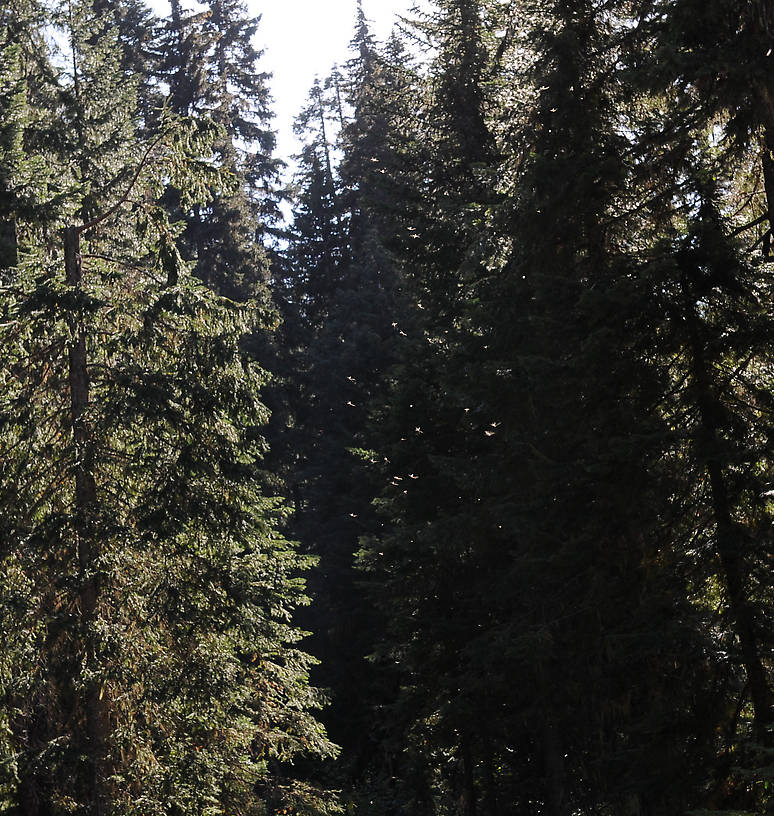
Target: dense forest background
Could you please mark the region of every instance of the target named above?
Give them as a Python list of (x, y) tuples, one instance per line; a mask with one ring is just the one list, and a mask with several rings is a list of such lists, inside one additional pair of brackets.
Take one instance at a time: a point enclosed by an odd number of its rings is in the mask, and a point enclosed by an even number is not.
[(206, 0), (194, 12), (176, 0), (163, 20), (139, 0), (0, 0), (0, 812), (9, 816), (257, 816), (347, 814), (378, 816), (659, 816), (774, 813), (774, 260), (774, 2), (767, 0), (440, 0), (379, 43), (359, 9), (349, 61), (313, 87), (296, 127), (304, 146), (289, 190), (274, 152), (268, 79), (259, 62), (260, 26), (240, 0)]

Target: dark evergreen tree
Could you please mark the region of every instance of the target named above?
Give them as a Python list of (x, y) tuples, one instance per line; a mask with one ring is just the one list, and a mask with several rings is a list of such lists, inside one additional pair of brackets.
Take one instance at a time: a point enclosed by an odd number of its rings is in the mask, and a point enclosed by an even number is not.
[(378, 652), (398, 667), (402, 690), (383, 722), (393, 743), (392, 772), (401, 781), (393, 795), (414, 813), (427, 813), (459, 803), (460, 813), (476, 809), (476, 717), (483, 711), (469, 704), (476, 694), (461, 657), (481, 617), (470, 605), (481, 589), (476, 579), (476, 545), (469, 537), (476, 518), (476, 480), (470, 460), (472, 439), (465, 425), (475, 402), (469, 402), (472, 373), (467, 313), (473, 280), (482, 273), (488, 237), (485, 212), (491, 201), (491, 180), (498, 156), (488, 123), (484, 85), (489, 55), (484, 43), (479, 3), (442, 3), (424, 26), (438, 52), (424, 94), (413, 102), (424, 114), (413, 125), (403, 145), (414, 147), (413, 172), (403, 180), (407, 194), (391, 246), (407, 269), (413, 306), (401, 320), (402, 361), (393, 374), (396, 384), (391, 400), (382, 411), (383, 475), (389, 485), (380, 498), (385, 532), (374, 539), (365, 557), (375, 575), (374, 589), (382, 601), (388, 635)]
[(257, 68), (260, 53), (252, 44), (260, 20), (247, 17), (244, 4), (235, 0), (213, 0), (206, 12), (186, 15), (177, 0), (173, 4), (166, 50), (165, 77), (170, 87), (173, 108), (177, 113), (210, 118), (223, 128), (215, 146), (214, 159), (227, 183), (213, 191), (208, 206), (196, 206), (191, 213), (179, 211), (173, 190), (169, 194), (171, 210), (186, 221), (182, 250), (185, 257), (195, 260), (195, 273), (221, 293), (233, 299), (267, 298), (268, 261), (264, 243), (271, 228), (279, 217), (277, 188), (279, 163), (271, 156), (276, 138), (268, 127), (270, 121), (268, 76)]
[[(502, 470), (517, 477), (506, 491), (513, 513), (513, 564), (501, 594), (514, 593), (523, 599), (507, 616), (522, 622), (532, 654), (514, 649), (515, 670), (542, 690), (521, 702), (535, 736), (533, 769), (535, 789), (550, 813), (567, 814), (578, 808), (633, 807), (642, 812), (669, 813), (691, 804), (691, 789), (708, 743), (697, 709), (707, 718), (708, 696), (701, 664), (705, 644), (692, 625), (664, 515), (671, 487), (656, 478), (669, 430), (652, 412), (653, 399), (668, 386), (643, 353), (651, 340), (653, 309), (652, 283), (639, 274), (627, 240), (633, 225), (622, 210), (632, 173), (626, 140), (616, 129), (616, 116), (628, 93), (608, 56), (627, 25), (625, 4), (602, 12), (589, 2), (557, 2), (532, 33), (534, 105), (524, 124), (512, 214), (513, 249), (501, 279), (492, 288), (492, 349), (515, 389), (503, 422), (501, 444), (511, 449)], [(652, 752), (653, 734), (663, 734), (661, 752)]]
[[(696, 19), (697, 5), (685, 1), (670, 7), (649, 3), (638, 29), (630, 63), (657, 102), (640, 121), (641, 183), (649, 214), (647, 259), (664, 316), (662, 361), (675, 384), (665, 410), (680, 433), (678, 496), (687, 527), (677, 527), (696, 588), (694, 602), (712, 620), (713, 650), (719, 662), (715, 680), (726, 701), (718, 726), (717, 755), (704, 805), (711, 809), (741, 809), (760, 813), (768, 806), (765, 780), (770, 772), (771, 688), (769, 653), (770, 590), (764, 576), (770, 518), (766, 495), (769, 467), (769, 426), (767, 364), (771, 321), (767, 271), (772, 193), (770, 87), (767, 53), (771, 11), (767, 3), (710, 3)], [(649, 62), (647, 43), (658, 42), (664, 60)]]
[(359, 8), (351, 60), (324, 83), (316, 83), (296, 128), (306, 141), (300, 160), (299, 188), (287, 278), (279, 284), (285, 321), (280, 333), (287, 384), (287, 415), (283, 431), (287, 479), (296, 502), (292, 530), (306, 548), (320, 557), (320, 566), (310, 582), (313, 603), (308, 616), (315, 632), (309, 646), (322, 662), (314, 678), (332, 692), (325, 723), (344, 750), (336, 772), (343, 785), (362, 789), (370, 800), (375, 794), (367, 778), (382, 775), (386, 750), (374, 710), (384, 703), (394, 679), (388, 665), (367, 663), (377, 625), (372, 602), (364, 593), (353, 565), (359, 537), (373, 531), (378, 523), (370, 503), (374, 493), (371, 411), (383, 402), (388, 373), (401, 338), (401, 271), (387, 246), (400, 205), (400, 164), (406, 160), (397, 151), (406, 123), (412, 116), (409, 61), (396, 40), (382, 49), (371, 35), (363, 10)]
[[(389, 412), (388, 487), (381, 498), (389, 531), (367, 548), (364, 558), (374, 575), (391, 624), (384, 648), (402, 667), (403, 689), (396, 715), (413, 755), (402, 770), (408, 800), (417, 812), (495, 813), (534, 807), (555, 815), (607, 807), (669, 813), (691, 802), (686, 781), (699, 766), (712, 726), (687, 750), (703, 723), (692, 713), (706, 704), (701, 637), (696, 633), (661, 525), (669, 488), (653, 479), (667, 429), (650, 413), (651, 401), (666, 386), (641, 353), (649, 336), (652, 290), (635, 274), (618, 208), (628, 181), (627, 146), (616, 130), (617, 72), (604, 55), (615, 54), (609, 22), (592, 4), (559, 2), (536, 12), (519, 6), (521, 30), (485, 3), (444, 3), (428, 27), (439, 43), (422, 142), (431, 145), (417, 187), (428, 192), (416, 205), (414, 248), (404, 250), (414, 261), (425, 336), (407, 355)], [(499, 109), (486, 93), (510, 56), (523, 90), (521, 99), (503, 95)], [(492, 19), (506, 32), (500, 44), (491, 41), (484, 26)], [(668, 750), (652, 752), (651, 739), (669, 734)], [(677, 627), (668, 602), (679, 606)]]
[[(297, 327), (298, 345), (289, 368), (297, 390), (291, 399), (295, 463), (290, 477), (297, 501), (293, 532), (320, 560), (320, 568), (309, 585), (315, 601), (309, 615), (316, 623), (311, 648), (324, 662), (316, 677), (332, 691), (332, 706), (326, 717), (333, 737), (344, 745), (345, 782), (363, 771), (371, 748), (369, 709), (373, 702), (367, 689), (373, 685), (366, 659), (371, 612), (355, 581), (353, 564), (359, 536), (372, 524), (370, 501), (372, 494), (359, 450), (363, 448), (370, 404), (384, 377), (394, 335), (393, 306), (395, 283), (392, 266), (379, 242), (378, 227), (366, 202), (365, 157), (353, 158), (357, 149), (349, 135), (357, 128), (357, 139), (371, 139), (371, 148), (380, 145), (381, 135), (373, 132), (375, 118), (389, 115), (373, 106), (368, 114), (353, 102), (355, 93), (372, 94), (385, 77), (375, 77), (370, 67), (357, 76), (361, 63), (380, 60), (361, 13), (358, 55), (345, 73), (328, 83), (328, 94), (319, 82), (312, 90), (309, 106), (297, 123), (309, 140), (301, 156), (300, 192), (291, 247), (287, 331)], [(343, 128), (338, 141), (344, 157), (339, 176), (334, 174), (332, 135)]]

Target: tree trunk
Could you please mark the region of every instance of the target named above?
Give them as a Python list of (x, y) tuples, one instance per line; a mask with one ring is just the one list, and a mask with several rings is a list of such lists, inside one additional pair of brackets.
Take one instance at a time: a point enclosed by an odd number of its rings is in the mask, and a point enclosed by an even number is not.
[(462, 816), (476, 816), (477, 810), (477, 797), (475, 785), (472, 753), (469, 740), (467, 736), (463, 735), (461, 741), (461, 755), (463, 775), (463, 786), (461, 798), (460, 809)]
[(748, 601), (745, 586), (745, 565), (742, 553), (743, 533), (733, 518), (726, 480), (718, 453), (718, 429), (715, 417), (716, 409), (703, 343), (699, 333), (699, 317), (692, 299), (688, 299), (690, 290), (686, 288), (688, 329), (691, 347), (692, 376), (699, 410), (699, 446), (706, 459), (706, 470), (711, 489), (712, 507), (716, 528), (716, 548), (722, 570), (721, 578), (727, 591), (729, 607), (739, 641), (754, 711), (754, 728), (756, 739), (763, 744), (767, 739), (767, 729), (771, 722), (771, 695), (765, 669), (760, 658), (753, 612)]
[(18, 250), (16, 220), (12, 218), (0, 219), (0, 269), (16, 267), (18, 261)]
[[(87, 670), (96, 671), (98, 667), (95, 627), (100, 592), (99, 569), (100, 544), (95, 531), (95, 517), (98, 505), (94, 468), (94, 445), (88, 418), (90, 387), (87, 360), (86, 327), (83, 317), (76, 310), (70, 314), (68, 321), (71, 334), (69, 354), (69, 378), (72, 428), (75, 451), (75, 490), (74, 527), (79, 573), (79, 604)], [(83, 703), (86, 722), (87, 749), (91, 778), (88, 782), (91, 796), (92, 815), (105, 816), (109, 811), (107, 780), (109, 776), (108, 739), (110, 732), (109, 710), (102, 683), (98, 680), (90, 680)], [(66, 282), (79, 294), (82, 289), (82, 267), (79, 228), (69, 227), (64, 234)]]
[(486, 784), (486, 788), (483, 798), (483, 807), (487, 816), (499, 816), (500, 809), (497, 794), (497, 784), (494, 771), (494, 761), (492, 744), (491, 740), (488, 736), (484, 738), (484, 768)]
[(547, 713), (543, 728), (543, 747), (545, 774), (545, 780), (547, 791), (546, 803), (547, 813), (551, 816), (569, 816), (570, 811), (566, 769), (562, 748), (555, 725), (547, 718), (551, 715)]

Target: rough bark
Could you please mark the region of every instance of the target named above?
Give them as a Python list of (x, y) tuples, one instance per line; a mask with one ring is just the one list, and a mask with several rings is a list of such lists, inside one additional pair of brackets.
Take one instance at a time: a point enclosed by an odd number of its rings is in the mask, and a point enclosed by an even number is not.
[[(69, 359), (70, 406), (75, 458), (74, 474), (75, 484), (74, 531), (79, 573), (79, 601), (82, 634), (87, 667), (92, 670), (97, 669), (98, 655), (95, 632), (100, 592), (99, 571), (100, 544), (95, 529), (95, 519), (98, 508), (97, 488), (94, 473), (94, 444), (88, 416), (90, 388), (87, 353), (87, 334), (84, 320), (76, 308), (69, 317), (70, 340)], [(109, 811), (108, 778), (110, 774), (108, 755), (108, 742), (110, 727), (108, 704), (102, 683), (93, 679), (87, 686), (83, 702), (86, 725), (87, 748), (91, 777), (89, 781), (91, 809), (94, 816), (105, 816)], [(78, 296), (82, 289), (83, 274), (80, 248), (80, 230), (76, 226), (65, 229), (64, 239), (66, 280)]]
[(18, 262), (18, 248), (16, 222), (12, 217), (8, 219), (0, 219), (0, 269), (4, 269), (15, 267)]

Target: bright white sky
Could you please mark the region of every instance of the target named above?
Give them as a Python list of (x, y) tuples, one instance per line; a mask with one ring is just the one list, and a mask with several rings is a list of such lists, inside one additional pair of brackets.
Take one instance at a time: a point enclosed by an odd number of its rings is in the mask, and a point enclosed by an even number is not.
[[(354, 35), (356, 16), (356, 0), (246, 0), (250, 16), (262, 15), (256, 45), (265, 51), (259, 67), (273, 74), (271, 84), (276, 118), (274, 124), (278, 139), (277, 156), (286, 160), (300, 149), (292, 131), (293, 120), (303, 107), (316, 75), (324, 80), (334, 64), (342, 64), (348, 57), (348, 45)], [(389, 35), (398, 14), (407, 14), (416, 4), (425, 5), (426, 0), (363, 0), (363, 7), (375, 37), (382, 41)], [(167, 0), (150, 0), (159, 14), (169, 14)], [(184, 0), (184, 7), (196, 8), (196, 0)]]
[[(278, 144), (278, 156), (286, 158), (299, 150), (292, 132), (293, 120), (305, 103), (315, 77), (325, 78), (334, 64), (341, 64), (349, 57), (348, 45), (354, 35), (356, 16), (356, 0), (247, 0), (251, 15), (262, 14), (257, 44), (264, 48), (263, 69), (273, 73), (272, 88)], [(398, 14), (407, 14), (416, 4), (416, 0), (363, 0), (363, 7), (376, 39), (384, 41), (389, 35)]]

